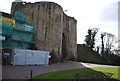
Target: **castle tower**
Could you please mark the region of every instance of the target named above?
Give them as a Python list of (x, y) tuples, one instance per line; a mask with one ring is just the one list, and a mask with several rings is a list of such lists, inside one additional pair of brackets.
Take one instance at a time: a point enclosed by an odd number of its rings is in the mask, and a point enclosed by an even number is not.
[(27, 15), (28, 15), (26, 21), (28, 23), (34, 24), (35, 28), (35, 31), (34, 42), (38, 50), (42, 50), (51, 52), (52, 56), (53, 63), (54, 62), (60, 62), (64, 60), (62, 59), (66, 59), (75, 60), (77, 57), (77, 48), (76, 31), (76, 23), (77, 21), (72, 17), (67, 16), (63, 11), (62, 7), (56, 3), (52, 2), (37, 2), (33, 3), (19, 2), (14, 2), (12, 3), (11, 14), (13, 14), (16, 12), (14, 11), (19, 11)]

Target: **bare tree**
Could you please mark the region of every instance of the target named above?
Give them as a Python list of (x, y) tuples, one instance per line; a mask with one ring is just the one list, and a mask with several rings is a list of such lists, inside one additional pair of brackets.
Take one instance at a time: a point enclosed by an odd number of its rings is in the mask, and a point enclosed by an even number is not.
[(111, 52), (111, 48), (114, 47), (114, 44), (117, 43), (117, 38), (115, 37), (116, 36), (110, 33), (107, 33), (106, 36), (107, 36), (106, 43), (106, 52), (105, 50), (106, 54), (112, 53)]
[(116, 36), (110, 33), (104, 32), (102, 34), (101, 32), (101, 37), (102, 43), (101, 47), (102, 45), (101, 54), (105, 54), (103, 53), (107, 54), (111, 53), (111, 48), (115, 46), (113, 45), (117, 42), (117, 38), (115, 37)]

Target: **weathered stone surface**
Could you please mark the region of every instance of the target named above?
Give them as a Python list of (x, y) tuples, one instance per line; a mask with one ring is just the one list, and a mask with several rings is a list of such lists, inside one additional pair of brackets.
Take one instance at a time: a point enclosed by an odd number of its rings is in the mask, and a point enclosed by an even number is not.
[(14, 2), (12, 3), (11, 14), (13, 14), (16, 12), (14, 11), (19, 11), (23, 13), (28, 15), (26, 22), (29, 23), (34, 24), (35, 28), (35, 32), (34, 41), (37, 48), (39, 50), (49, 51), (53, 53), (52, 55), (54, 62), (59, 62), (63, 60), (64, 59), (68, 59), (75, 60), (77, 57), (77, 50), (76, 29), (76, 25), (77, 21), (72, 17), (67, 16), (63, 11), (62, 7), (59, 5), (53, 2), (38, 2), (34, 3), (18, 2)]

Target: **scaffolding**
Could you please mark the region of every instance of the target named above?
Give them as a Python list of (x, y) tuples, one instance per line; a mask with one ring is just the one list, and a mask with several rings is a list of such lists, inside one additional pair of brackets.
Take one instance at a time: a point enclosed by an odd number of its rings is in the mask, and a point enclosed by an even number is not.
[(0, 17), (0, 20), (2, 20), (2, 22), (0, 22), (0, 26), (1, 24), (0, 29), (0, 34), (11, 35), (12, 34), (12, 30), (15, 23), (15, 20), (10, 18), (4, 17)]
[(23, 32), (17, 31), (13, 31), (12, 33), (12, 37), (10, 38), (17, 40), (21, 40), (29, 42), (33, 41), (33, 34), (31, 33)]
[(14, 19), (16, 19), (22, 21), (26, 21), (26, 17), (28, 16), (20, 12), (16, 11), (14, 15)]
[(6, 37), (5, 40), (2, 41), (2, 47), (5, 48), (10, 48), (11, 46), (11, 37)]
[(2, 21), (1, 20), (0, 25), (2, 25), (2, 27), (0, 27), (0, 34), (4, 36), (5, 36), (5, 40), (3, 41), (2, 42), (2, 47), (4, 48), (8, 48), (12, 49), (16, 48), (21, 49), (28, 49), (33, 40), (34, 32), (34, 26), (31, 24), (29, 24), (25, 22), (27, 15), (26, 15), (22, 13), (17, 11), (16, 13), (15, 11), (14, 17), (10, 18), (4, 17), (0, 17), (0, 18)]
[(22, 30), (23, 31), (34, 32), (34, 26), (30, 24), (25, 23), (20, 21), (16, 21), (14, 29)]
[(13, 41), (11, 42), (12, 46), (11, 44), (13, 50), (15, 48), (22, 49), (28, 49), (30, 44), (30, 43), (23, 42), (17, 41)]

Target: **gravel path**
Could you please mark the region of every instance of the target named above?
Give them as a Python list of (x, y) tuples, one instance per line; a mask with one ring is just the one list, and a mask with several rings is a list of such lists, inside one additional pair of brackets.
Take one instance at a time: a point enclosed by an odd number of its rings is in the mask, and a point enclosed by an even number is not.
[(89, 67), (118, 67), (116, 66), (101, 65), (95, 64), (85, 63), (79, 62), (67, 61), (67, 62), (59, 64), (54, 64), (47, 66), (18, 66), (6, 65), (2, 66), (2, 78), (5, 79), (26, 79), (30, 78), (30, 73), (32, 69), (33, 72), (33, 76), (34, 76), (44, 73), (56, 71), (68, 69), (84, 68)]

